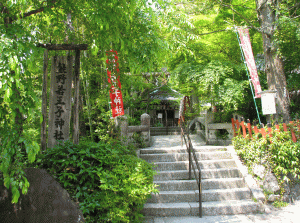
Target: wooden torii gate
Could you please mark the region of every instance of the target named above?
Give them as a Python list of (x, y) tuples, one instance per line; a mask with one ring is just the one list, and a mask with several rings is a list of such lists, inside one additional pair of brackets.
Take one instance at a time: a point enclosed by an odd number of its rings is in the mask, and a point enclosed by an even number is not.
[[(75, 52), (75, 56), (74, 79), (74, 87), (75, 91), (74, 96), (74, 107), (73, 112), (74, 110), (73, 121), (73, 143), (78, 145), (79, 141), (79, 100), (80, 78), (80, 50), (87, 50), (88, 46), (87, 44), (39, 44), (38, 46), (46, 49), (44, 53), (43, 77), (42, 103), (42, 114), (43, 120), (41, 126), (41, 151), (45, 151), (47, 148), (47, 132), (46, 128), (47, 118), (47, 93), (48, 71), (48, 51), (51, 50), (69, 50), (67, 51), (74, 50)], [(51, 79), (54, 79), (53, 75), (51, 75)], [(50, 120), (50, 121), (54, 123), (54, 120)], [(49, 114), (49, 118), (50, 116), (52, 114)], [(53, 91), (53, 89), (50, 90)]]

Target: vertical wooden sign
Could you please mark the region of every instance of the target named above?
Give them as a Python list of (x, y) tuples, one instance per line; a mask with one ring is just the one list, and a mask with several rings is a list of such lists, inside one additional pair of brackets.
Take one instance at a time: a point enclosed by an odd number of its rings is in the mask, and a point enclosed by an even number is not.
[(42, 117), (43, 119), (41, 127), (41, 151), (45, 151), (47, 148), (47, 91), (48, 73), (48, 50), (45, 50), (44, 55), (43, 77), (42, 99)]
[(56, 56), (52, 58), (51, 76), (50, 95), (49, 117), (48, 140), (48, 148), (52, 148), (60, 142), (58, 141), (64, 141), (69, 139), (70, 131), (71, 104), (71, 95), (72, 73), (72, 67), (73, 59), (70, 55), (68, 56)]

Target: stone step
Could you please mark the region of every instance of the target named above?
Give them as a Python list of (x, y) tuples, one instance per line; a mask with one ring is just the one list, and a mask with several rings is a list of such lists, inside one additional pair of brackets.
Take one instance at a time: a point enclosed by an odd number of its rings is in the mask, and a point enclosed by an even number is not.
[[(199, 162), (201, 169), (205, 169), (224, 168), (232, 168), (236, 167), (236, 164), (234, 160), (232, 159), (223, 159), (219, 160), (205, 160), (199, 161)], [(188, 170), (189, 166), (189, 161), (180, 161), (176, 162), (154, 162), (153, 164), (155, 165), (154, 170), (160, 171), (173, 170)]]
[[(217, 169), (205, 169), (201, 170), (201, 178), (203, 179), (216, 178), (233, 178), (242, 177), (242, 175), (239, 170), (238, 168), (230, 168), (232, 169), (224, 168), (221, 168)], [(169, 171), (160, 171), (155, 175), (153, 179), (154, 181), (169, 180), (185, 180), (189, 179), (189, 171), (187, 170), (173, 170)], [(194, 172), (192, 169), (192, 177), (195, 178), (194, 176)], [(198, 176), (198, 171), (196, 168), (196, 172)]]
[[(250, 199), (251, 198), (251, 194), (250, 189), (245, 187), (245, 188), (222, 189), (208, 190), (203, 190), (202, 193), (202, 202), (213, 201), (236, 200)], [(199, 200), (199, 192), (200, 191), (197, 190), (193, 191), (162, 191), (158, 194), (153, 194), (150, 196), (152, 197), (147, 200), (147, 203), (165, 203), (188, 202), (198, 202)]]
[[(205, 179), (201, 180), (202, 184), (202, 190), (215, 189), (222, 189), (239, 188), (246, 187), (245, 183), (243, 178), (216, 178), (214, 179)], [(196, 180), (171, 180), (167, 181), (154, 181), (155, 184), (158, 185), (157, 188), (160, 191), (181, 191), (194, 190), (198, 190), (198, 186), (196, 182)]]
[[(253, 213), (257, 213), (259, 210), (259, 204), (254, 202), (251, 200), (232, 200), (228, 201), (222, 201), (202, 202), (202, 213), (204, 216), (213, 215), (229, 215), (236, 214)], [(163, 217), (172, 216), (199, 216), (199, 202), (183, 202), (181, 203), (146, 203), (142, 212), (144, 215), (149, 216)]]
[[(167, 127), (150, 127), (151, 130), (155, 131), (162, 130), (166, 130), (167, 128)], [(173, 131), (177, 130), (181, 130), (181, 128), (177, 126), (171, 126), (173, 127), (168, 126), (168, 129), (169, 130)]]
[[(148, 162), (168, 162), (183, 161), (187, 161), (188, 159), (188, 154), (186, 153), (176, 153), (172, 154), (141, 154), (140, 157)], [(209, 160), (224, 159), (228, 159), (232, 158), (230, 153), (226, 151), (220, 151), (212, 153), (210, 152), (196, 152), (196, 155), (199, 160)]]
[(180, 135), (181, 131), (181, 129), (177, 127), (168, 127), (168, 129), (165, 127), (150, 127), (150, 135), (153, 136), (171, 135)]
[(178, 135), (181, 134), (181, 130), (179, 129), (170, 129), (169, 127), (168, 131), (166, 128), (161, 128), (157, 129), (150, 129), (150, 132), (151, 136), (161, 136), (157, 134), (162, 133), (166, 133), (168, 132), (171, 136), (172, 134), (173, 133), (177, 133)]
[[(172, 153), (187, 153), (187, 148), (186, 150), (185, 144), (182, 148), (182, 146), (177, 146), (168, 148), (154, 147), (147, 148), (145, 149), (141, 149), (140, 152), (142, 154), (153, 154)], [(223, 151), (227, 151), (227, 148), (223, 146), (197, 146), (199, 147), (194, 147), (194, 150), (197, 152), (208, 152)]]

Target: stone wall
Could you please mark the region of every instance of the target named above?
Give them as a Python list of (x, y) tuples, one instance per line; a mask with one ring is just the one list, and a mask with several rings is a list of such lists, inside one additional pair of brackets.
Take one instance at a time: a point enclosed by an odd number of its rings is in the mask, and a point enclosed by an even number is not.
[[(197, 134), (205, 140), (207, 145), (227, 145), (231, 144), (231, 141), (233, 137), (232, 123), (214, 123), (214, 113), (206, 111), (201, 113), (202, 116), (200, 117), (195, 118), (191, 123), (190, 128), (195, 122), (196, 126), (198, 126), (197, 130)], [(228, 132), (228, 136), (226, 139), (218, 137), (216, 132), (221, 130), (225, 130)], [(200, 125), (197, 125), (197, 122), (202, 124), (203, 128), (199, 128)]]
[(121, 135), (125, 143), (133, 142), (134, 144), (134, 140), (133, 137), (134, 133), (140, 133), (143, 140), (143, 142), (148, 148), (150, 145), (150, 115), (149, 115), (145, 113), (141, 115), (141, 125), (139, 126), (128, 126), (127, 116), (120, 116), (116, 117), (115, 122), (117, 127), (120, 127)]

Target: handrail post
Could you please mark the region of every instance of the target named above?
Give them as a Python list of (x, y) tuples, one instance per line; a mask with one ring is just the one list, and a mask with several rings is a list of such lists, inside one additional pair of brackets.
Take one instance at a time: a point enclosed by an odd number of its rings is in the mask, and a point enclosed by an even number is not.
[(202, 191), (201, 176), (201, 171), (199, 171), (199, 186), (198, 184), (199, 190), (199, 215), (201, 219), (202, 217)]
[[(186, 128), (183, 123), (184, 123), (184, 117), (180, 111), (180, 115), (179, 117), (180, 121), (179, 122), (181, 129), (181, 136), (182, 141), (184, 140), (189, 156), (189, 179), (190, 181), (192, 177), (191, 174), (192, 169), (193, 167), (194, 175), (195, 176), (198, 186), (197, 184), (199, 191), (199, 215), (201, 219), (202, 217), (202, 193), (201, 174), (201, 168), (199, 164), (198, 159), (192, 144), (189, 134), (189, 128), (186, 129)], [(181, 111), (184, 112), (185, 112), (186, 108), (185, 110), (186, 96), (181, 102)], [(199, 173), (197, 177), (196, 169), (194, 165), (193, 159), (194, 159)], [(186, 134), (187, 138), (186, 140), (185, 134)], [(192, 156), (191, 152), (192, 154), (193, 152), (193, 158)]]
[(191, 151), (191, 146), (189, 142), (188, 146), (189, 145), (188, 149), (189, 155), (189, 180), (193, 179), (192, 178), (191, 173), (192, 166), (191, 168), (192, 163), (190, 162), (192, 162)]
[[(191, 144), (192, 143), (188, 142), (188, 146), (189, 158), (189, 180), (193, 179), (192, 178), (192, 164), (191, 161), (192, 163), (191, 150)], [(187, 128), (187, 133), (186, 131), (188, 137), (189, 135), (189, 128)]]

